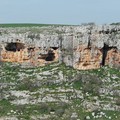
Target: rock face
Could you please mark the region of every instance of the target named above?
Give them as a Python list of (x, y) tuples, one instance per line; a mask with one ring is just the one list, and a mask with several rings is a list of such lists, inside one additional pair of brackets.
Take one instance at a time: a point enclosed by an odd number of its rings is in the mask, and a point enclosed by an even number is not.
[(36, 66), (40, 65), (44, 65), (53, 62), (58, 61), (62, 63), (62, 62), (69, 66), (71, 66), (77, 69), (83, 69), (81, 70), (90, 69), (95, 69), (105, 65), (114, 66), (120, 67), (120, 26), (106, 25), (97, 26), (95, 25), (89, 25), (85, 26), (81, 25), (82, 26), (63, 26), (55, 27), (57, 26), (42, 27), (20, 28), (0, 28), (0, 32), (1, 58), (0, 56), (1, 61), (17, 62), (24, 63), (29, 63)]

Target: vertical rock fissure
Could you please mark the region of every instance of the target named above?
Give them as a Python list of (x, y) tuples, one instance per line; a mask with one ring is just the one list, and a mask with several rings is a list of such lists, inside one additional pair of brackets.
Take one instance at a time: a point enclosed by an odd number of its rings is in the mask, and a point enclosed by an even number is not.
[(87, 34), (89, 35), (88, 38), (88, 46), (86, 47), (90, 48), (91, 44), (91, 31)]
[(104, 42), (104, 46), (102, 50), (102, 61), (101, 65), (104, 66), (105, 65), (105, 61), (107, 56), (107, 53), (109, 49), (108, 44), (107, 46)]
[(63, 45), (62, 47), (63, 42), (63, 38), (60, 34), (58, 37), (59, 37), (59, 62), (62, 63), (63, 63)]

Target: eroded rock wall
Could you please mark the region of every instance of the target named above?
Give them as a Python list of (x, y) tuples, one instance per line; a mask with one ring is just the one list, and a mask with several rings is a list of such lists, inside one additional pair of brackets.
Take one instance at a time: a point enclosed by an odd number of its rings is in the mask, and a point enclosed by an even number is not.
[[(71, 66), (77, 69), (83, 69), (81, 70), (90, 69), (95, 69), (105, 65), (114, 66), (120, 66), (120, 26), (106, 25), (97, 26), (95, 25), (89, 25), (85, 26), (81, 25), (82, 26), (61, 26), (57, 27), (55, 26), (43, 27), (21, 28), (0, 28), (0, 33), (1, 57), (1, 61), (17, 62), (22, 63), (31, 63), (31, 65), (44, 65), (53, 62), (58, 61), (62, 63), (62, 62), (69, 66)], [(20, 44), (25, 46), (24, 47), (20, 46)]]
[(37, 66), (39, 65), (42, 66), (46, 64), (58, 61), (58, 50), (49, 49), (46, 53), (42, 54), (41, 51), (41, 49), (39, 48), (24, 48), (26, 49), (22, 49), (19, 51), (14, 51), (16, 52), (10, 51), (2, 50), (1, 54), (2, 58), (1, 61), (6, 62), (13, 62), (24, 63), (28, 64), (26, 63), (30, 63), (30, 65)]

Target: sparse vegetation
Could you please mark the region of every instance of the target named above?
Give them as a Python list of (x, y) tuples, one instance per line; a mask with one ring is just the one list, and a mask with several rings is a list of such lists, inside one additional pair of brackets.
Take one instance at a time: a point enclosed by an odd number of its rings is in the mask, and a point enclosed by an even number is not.
[(120, 104), (118, 90), (119, 92), (120, 80), (119, 82), (120, 74), (119, 69), (110, 68), (106, 66), (96, 70), (81, 71), (73, 69), (73, 68), (65, 66), (65, 64), (54, 63), (47, 65), (43, 67), (29, 68), (22, 68), (19, 64), (3, 63), (0, 70), (0, 91), (1, 89), (0, 98), (0, 117), (15, 117), (19, 119), (30, 120), (36, 119), (55, 120), (74, 120), (79, 119), (83, 120), (89, 118), (93, 120), (105, 120), (110, 119), (115, 120), (119, 120), (120, 115), (119, 114), (119, 106)]

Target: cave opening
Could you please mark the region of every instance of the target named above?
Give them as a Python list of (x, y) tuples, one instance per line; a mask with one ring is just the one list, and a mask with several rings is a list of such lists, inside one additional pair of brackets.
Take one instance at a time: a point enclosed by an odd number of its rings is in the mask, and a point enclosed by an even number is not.
[(6, 47), (4, 48), (8, 51), (15, 52), (17, 51), (21, 51), (20, 50), (25, 48), (23, 43), (11, 42), (12, 43), (7, 43)]
[(55, 58), (55, 54), (51, 49), (50, 51), (49, 49), (48, 54), (45, 60), (48, 61), (53, 61)]
[(35, 47), (31, 47), (27, 48), (28, 50), (29, 51), (34, 51)]
[(105, 61), (107, 56), (108, 51), (112, 49), (114, 49), (114, 52), (116, 52), (117, 48), (112, 46), (113, 47), (110, 47), (106, 44), (104, 42), (104, 46), (102, 50), (102, 60), (101, 65), (104, 66), (105, 65)]
[(49, 47), (52, 48), (54, 50), (56, 50), (60, 47)]
[(104, 43), (104, 46), (102, 50), (102, 60), (101, 65), (104, 66), (105, 65), (105, 61), (107, 56), (107, 53), (109, 49), (109, 46), (108, 45)]

